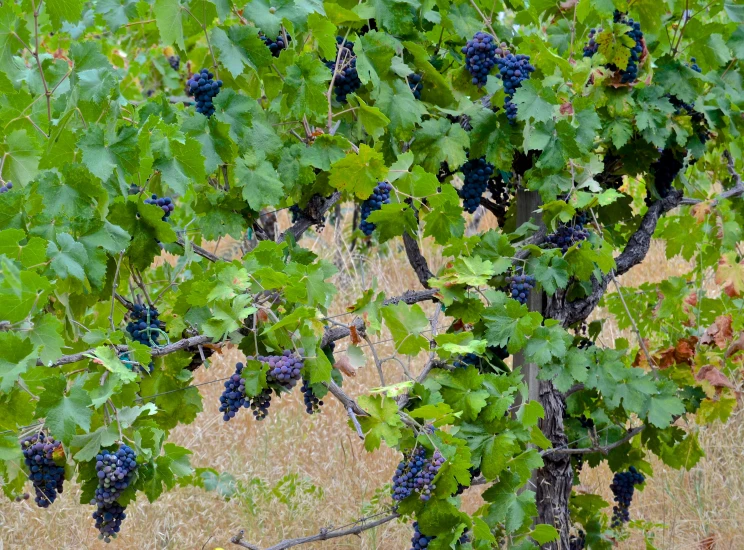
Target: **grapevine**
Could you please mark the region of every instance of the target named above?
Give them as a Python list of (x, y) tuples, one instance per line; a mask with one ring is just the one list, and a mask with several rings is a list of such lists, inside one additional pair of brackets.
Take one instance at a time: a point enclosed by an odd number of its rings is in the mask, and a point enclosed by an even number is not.
[(21, 441), (21, 447), (25, 463), (29, 471), (29, 478), (32, 482), (36, 495), (34, 499), (38, 507), (47, 508), (56, 500), (58, 494), (63, 492), (64, 474), (64, 468), (57, 465), (54, 454), (63, 454), (62, 443), (43, 433), (39, 433), (28, 437)]
[(223, 84), (222, 80), (213, 80), (214, 75), (206, 69), (202, 69), (199, 73), (195, 74), (187, 81), (188, 93), (195, 98), (196, 108), (196, 112), (211, 118), (215, 111), (213, 100), (218, 94)]
[(382, 204), (390, 204), (390, 192), (392, 189), (392, 185), (386, 182), (379, 182), (373, 191), (372, 195), (362, 203), (361, 210), (361, 221), (359, 227), (365, 235), (370, 236), (374, 231), (376, 227), (374, 223), (367, 221), (367, 219), (371, 213), (382, 208)]

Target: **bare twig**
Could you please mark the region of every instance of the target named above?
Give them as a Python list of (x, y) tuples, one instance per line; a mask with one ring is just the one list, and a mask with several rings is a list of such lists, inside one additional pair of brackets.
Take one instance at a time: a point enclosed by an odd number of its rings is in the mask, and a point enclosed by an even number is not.
[[(284, 540), (266, 549), (267, 550), (285, 550), (289, 548), (313, 542), (327, 540), (352, 535), (357, 535), (365, 531), (382, 525), (398, 518), (399, 514), (395, 511), (387, 515), (369, 522), (370, 518), (363, 518), (354, 522), (351, 527), (344, 529), (339, 529), (335, 530), (327, 528), (320, 529), (319, 533), (315, 535), (304, 537)], [(232, 543), (251, 550), (262, 550), (257, 546), (243, 541), (244, 532), (240, 530), (239, 534), (231, 539)]]
[(558, 454), (567, 455), (584, 454), (599, 453), (606, 454), (610, 451), (626, 443), (645, 429), (646, 425), (645, 424), (631, 430), (620, 440), (604, 446), (594, 446), (586, 448), (563, 448), (547, 449), (541, 452), (541, 456)]

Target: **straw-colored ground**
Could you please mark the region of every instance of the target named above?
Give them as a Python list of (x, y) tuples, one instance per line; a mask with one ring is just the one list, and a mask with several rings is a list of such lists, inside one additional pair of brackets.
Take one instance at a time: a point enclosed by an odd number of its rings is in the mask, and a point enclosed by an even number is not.
[[(230, 501), (196, 488), (178, 488), (151, 505), (143, 496), (129, 509), (121, 537), (107, 546), (99, 542), (90, 515), (92, 507), (78, 504), (77, 489), (73, 484), (49, 510), (41, 510), (27, 502), (13, 503), (0, 499), (0, 549), (52, 548), (207, 549), (234, 547), (229, 539), (243, 528), (246, 540), (265, 548), (284, 538), (313, 534), (323, 527), (339, 526), (378, 510), (376, 497), (386, 504), (388, 497), (380, 488), (388, 483), (399, 457), (387, 449), (369, 455), (347, 423), (343, 408), (331, 398), (320, 415), (306, 415), (299, 391), (273, 405), (268, 419), (258, 424), (247, 411), (226, 425), (217, 410), (221, 383), (201, 386), (205, 409), (194, 424), (176, 430), (171, 440), (194, 450), (193, 465), (231, 473), (240, 483), (241, 493)], [(744, 415), (737, 413), (728, 425), (701, 429), (701, 439), (708, 455), (690, 472), (677, 472), (656, 463), (656, 474), (632, 506), (633, 517), (657, 523), (655, 545), (662, 549), (744, 549), (744, 538), (740, 526), (744, 521)], [(341, 254), (337, 256), (333, 227), (327, 227), (321, 238), (310, 232), (301, 243), (332, 260), (336, 257), (344, 263), (347, 275), (337, 275), (340, 298), (334, 302), (334, 313), (338, 313), (375, 280), (392, 296), (418, 284), (397, 243), (384, 252), (370, 252), (368, 258), (353, 258), (341, 240)], [(363, 534), (305, 546), (309, 549), (364, 549), (407, 550), (410, 546), (410, 526), (392, 522)], [(654, 246), (647, 262), (624, 277), (625, 285), (660, 279), (666, 273), (679, 273), (687, 267), (679, 262), (666, 262), (661, 246)], [(197, 373), (197, 383), (229, 376), (239, 355), (231, 350)], [(610, 470), (585, 468), (581, 478), (585, 489), (609, 496)], [(345, 387), (352, 396), (380, 383), (370, 361), (355, 378), (346, 380)], [(395, 362), (385, 363), (388, 382), (404, 378)], [(643, 548), (642, 537), (635, 535), (619, 548)], [(465, 506), (471, 510), (478, 505), (478, 495), (466, 493)], [(377, 352), (390, 355), (390, 344), (381, 344)], [(431, 268), (437, 270), (440, 260), (430, 257)], [(620, 335), (609, 330), (604, 339)], [(718, 545), (706, 547), (704, 539)], [(340, 341), (337, 350), (343, 350), (345, 343)]]

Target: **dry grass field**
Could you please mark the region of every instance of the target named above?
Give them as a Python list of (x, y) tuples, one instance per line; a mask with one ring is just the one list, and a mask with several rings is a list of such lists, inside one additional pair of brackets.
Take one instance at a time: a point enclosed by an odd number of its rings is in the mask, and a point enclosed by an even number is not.
[[(53, 549), (231, 549), (230, 538), (243, 528), (246, 539), (264, 548), (284, 538), (316, 533), (320, 528), (341, 525), (379, 510), (375, 497), (388, 498), (377, 490), (388, 483), (399, 457), (389, 449), (368, 455), (359, 439), (349, 427), (342, 407), (330, 398), (320, 415), (306, 415), (299, 390), (273, 405), (268, 419), (258, 424), (247, 411), (226, 425), (217, 410), (222, 384), (216, 382), (199, 387), (204, 399), (204, 410), (192, 425), (180, 427), (171, 435), (174, 442), (193, 449), (192, 463), (199, 467), (210, 466), (233, 475), (240, 482), (240, 494), (229, 500), (194, 487), (177, 488), (152, 505), (141, 495), (128, 512), (121, 537), (107, 546), (99, 542), (90, 516), (92, 507), (78, 504), (78, 489), (72, 484), (51, 508), (42, 511), (28, 502), (14, 503), (0, 499), (0, 549), (48, 548)], [(654, 530), (656, 547), (666, 550), (744, 549), (744, 537), (740, 525), (744, 524), (744, 415), (739, 410), (728, 425), (699, 429), (707, 456), (690, 472), (675, 471), (655, 462), (655, 474), (630, 510), (634, 518), (659, 524)], [(343, 239), (336, 239), (330, 225), (320, 236), (310, 231), (301, 244), (346, 267), (336, 278), (340, 294), (331, 313), (339, 313), (376, 279), (379, 287), (392, 295), (418, 285), (399, 245), (354, 258)], [(408, 550), (412, 531), (407, 524), (392, 522), (355, 537), (346, 537), (303, 547), (314, 550), (359, 549)], [(621, 282), (631, 285), (685, 271), (685, 263), (666, 261), (662, 247), (655, 243), (647, 262), (626, 275)], [(240, 354), (232, 349), (196, 374), (197, 384), (230, 375)], [(610, 470), (602, 467), (592, 470), (585, 466), (581, 479), (583, 489), (599, 492), (609, 499)], [(344, 384), (352, 397), (380, 383), (371, 361)], [(404, 379), (400, 367), (388, 361), (385, 372), (389, 382)], [(627, 549), (643, 548), (642, 536), (635, 535), (617, 547)], [(471, 510), (479, 505), (478, 495), (465, 493), (465, 506)], [(623, 334), (609, 327), (603, 338), (607, 341)], [(435, 272), (442, 261), (427, 254)], [(391, 352), (389, 344), (380, 344), (379, 353)], [(345, 348), (345, 342), (338, 342), (337, 351)], [(412, 371), (422, 366), (414, 361)]]

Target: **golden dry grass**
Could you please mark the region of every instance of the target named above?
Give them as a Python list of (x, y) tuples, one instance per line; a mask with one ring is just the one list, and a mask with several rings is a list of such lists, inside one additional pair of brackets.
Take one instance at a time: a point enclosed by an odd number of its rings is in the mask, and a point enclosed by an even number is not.
[[(90, 515), (93, 507), (79, 504), (77, 488), (73, 483), (49, 510), (41, 510), (26, 502), (0, 501), (0, 549), (52, 548), (57, 549), (208, 549), (233, 547), (229, 538), (244, 528), (247, 540), (264, 547), (285, 538), (316, 533), (321, 527), (339, 526), (377, 510), (372, 504), (379, 488), (388, 483), (399, 457), (386, 448), (371, 454), (364, 451), (362, 443), (348, 426), (343, 408), (330, 398), (320, 415), (306, 416), (299, 391), (273, 404), (268, 419), (258, 424), (247, 411), (226, 424), (217, 410), (221, 383), (201, 386), (205, 409), (193, 424), (176, 429), (170, 440), (193, 449), (192, 464), (232, 474), (242, 486), (240, 495), (230, 500), (194, 487), (176, 488), (151, 505), (141, 494), (128, 511), (121, 538), (108, 545), (99, 542)], [(744, 417), (737, 413), (728, 425), (700, 429), (701, 440), (708, 454), (691, 472), (676, 472), (654, 461), (656, 473), (632, 507), (633, 518), (665, 524), (656, 530), (656, 547), (666, 550), (699, 549), (701, 540), (714, 535), (720, 549), (744, 548), (744, 537), (737, 526), (744, 521), (744, 475), (742, 468), (744, 453)], [(346, 268), (336, 277), (340, 294), (331, 313), (339, 313), (376, 279), (380, 287), (391, 295), (419, 286), (399, 245), (355, 259), (344, 239), (335, 240), (331, 226), (320, 237), (310, 232), (302, 244)], [(410, 546), (410, 526), (393, 522), (356, 536), (304, 546), (309, 549), (407, 550)], [(622, 283), (632, 285), (686, 270), (682, 262), (665, 262), (662, 247), (655, 243), (648, 261), (624, 277)], [(230, 350), (196, 375), (197, 384), (230, 375), (239, 354)], [(346, 380), (345, 387), (353, 397), (380, 383), (373, 365), (370, 361), (354, 378)], [(585, 466), (581, 484), (609, 498), (610, 471), (605, 466), (592, 470)], [(394, 361), (385, 365), (387, 383), (405, 379)], [(636, 535), (618, 547), (627, 549), (644, 547)], [(473, 509), (479, 500), (476, 494), (466, 494), (466, 508)], [(378, 351), (383, 356), (392, 354), (389, 343), (380, 345)], [(442, 263), (427, 250), (433, 271)], [(622, 335), (610, 328), (604, 337), (609, 339)]]

